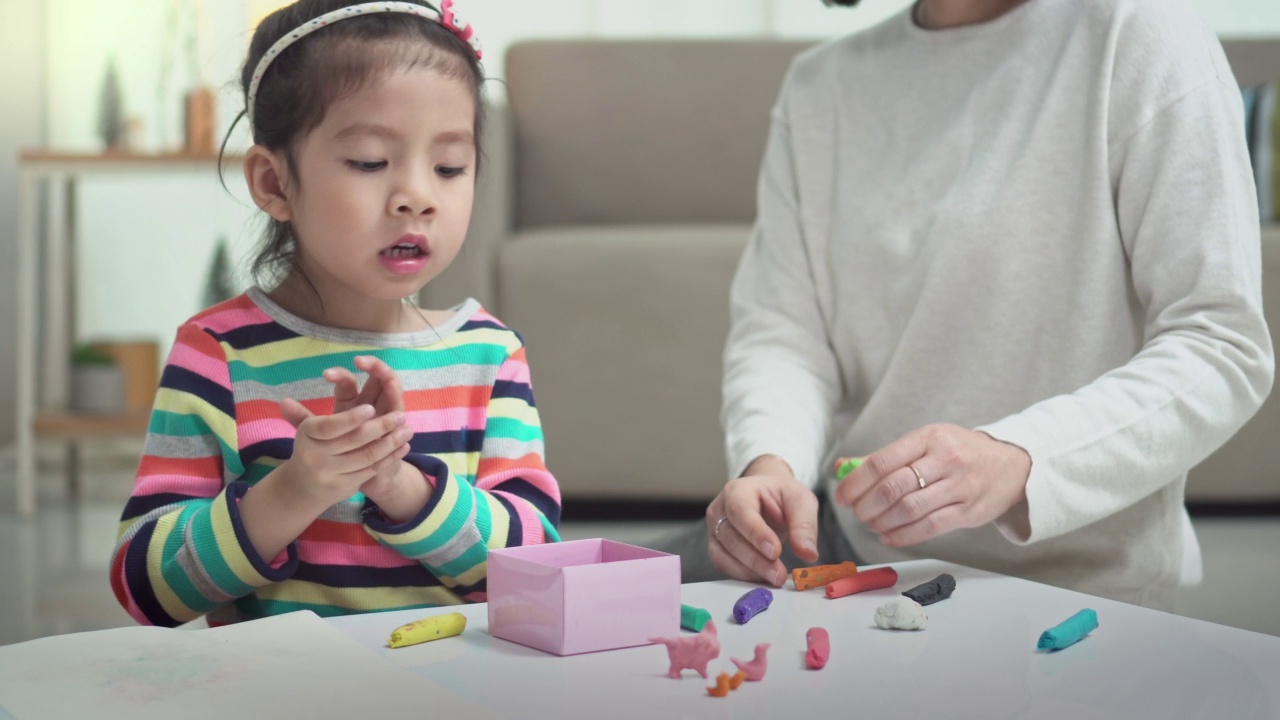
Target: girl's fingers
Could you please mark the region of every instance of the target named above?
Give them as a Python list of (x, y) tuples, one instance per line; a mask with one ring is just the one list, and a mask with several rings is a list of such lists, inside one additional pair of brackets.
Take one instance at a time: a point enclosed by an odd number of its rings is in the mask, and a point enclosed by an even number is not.
[(368, 374), (370, 379), (366, 385), (366, 389), (373, 388), (374, 394), (370, 394), (367, 398), (368, 402), (377, 404), (383, 412), (392, 412), (404, 409), (402, 389), (399, 377), (389, 365), (375, 356), (361, 356), (356, 359), (356, 366)]
[(334, 440), (345, 435), (358, 428), (361, 424), (374, 416), (375, 412), (373, 406), (362, 404), (341, 412), (326, 416), (312, 416), (300, 425), (298, 429), (312, 439), (320, 441)]
[(359, 479), (362, 472), (367, 474), (367, 478), (363, 481), (362, 486), (372, 482), (390, 478), (394, 476), (400, 462), (410, 451), (408, 444), (404, 444), (392, 451), (392, 453), (367, 468), (347, 474), (354, 479)]
[(324, 371), (323, 377), (334, 385), (335, 412), (340, 412), (350, 408), (351, 406), (360, 404), (357, 400), (359, 392), (358, 380), (349, 370), (339, 367), (333, 367)]
[(368, 470), (396, 452), (412, 438), (413, 434), (412, 428), (402, 427), (392, 432), (364, 445), (334, 457), (336, 471), (342, 474), (350, 475)]
[(391, 434), (405, 425), (405, 417), (403, 413), (393, 413), (384, 415), (378, 415), (366, 421), (348, 433), (327, 443), (325, 448), (328, 454), (336, 456), (345, 454), (354, 451)]
[(297, 401), (290, 398), (284, 398), (279, 405), (282, 416), (292, 425), (297, 429), (306, 421), (315, 416), (310, 411)]

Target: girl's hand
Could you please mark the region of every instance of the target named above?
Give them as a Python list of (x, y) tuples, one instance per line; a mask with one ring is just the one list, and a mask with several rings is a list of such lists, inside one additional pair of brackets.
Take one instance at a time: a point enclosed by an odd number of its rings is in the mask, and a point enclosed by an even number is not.
[(743, 476), (730, 481), (709, 506), (706, 515), (709, 555), (716, 568), (734, 578), (750, 582), (765, 582), (780, 588), (785, 582), (787, 570), (780, 561), (783, 539), (788, 540), (797, 556), (810, 563), (818, 558), (816, 546), (818, 501), (813, 492), (796, 480), (789, 466), (777, 457), (766, 456), (753, 461)]
[(408, 451), (407, 443), (413, 432), (405, 426), (405, 414), (399, 411), (375, 416), (375, 408), (364, 403), (334, 415), (316, 416), (293, 399), (285, 399), (280, 404), (282, 415), (297, 429), (292, 456), (282, 466), (292, 488), (305, 499), (313, 500), (319, 507), (326, 507), (350, 497), (365, 483), (382, 473), (398, 471), (401, 459)]
[(360, 388), (356, 376), (347, 368), (335, 367), (325, 370), (323, 377), (334, 385), (334, 414), (342, 412), (361, 404), (372, 405), (378, 415), (404, 410), (403, 393), (399, 378), (396, 374), (385, 362), (374, 356), (358, 356), (354, 359), (355, 367), (369, 375), (364, 387)]
[[(404, 408), (402, 387), (397, 374), (382, 360), (373, 356), (359, 356), (354, 359), (356, 368), (368, 374), (368, 378), (363, 388), (359, 389), (358, 381), (354, 374), (345, 368), (330, 368), (322, 375), (334, 385), (334, 414), (362, 404), (372, 405), (378, 415), (398, 412), (403, 414)], [(412, 472), (406, 472), (402, 462), (389, 465), (360, 487), (360, 491), (380, 505), (379, 499), (395, 494), (401, 477), (409, 478), (416, 477), (421, 481), (421, 476), (415, 468), (409, 467)], [(402, 459), (409, 451), (408, 441), (412, 439), (411, 432), (400, 455)]]
[(926, 426), (908, 433), (871, 455), (839, 484), (835, 496), (836, 503), (850, 507), (861, 521), (880, 535), (881, 542), (889, 546), (913, 545), (961, 528), (975, 528), (995, 520), (1026, 498), (1025, 490), (1031, 467), (1031, 458), (1023, 448), (997, 440), (983, 433), (950, 424)]

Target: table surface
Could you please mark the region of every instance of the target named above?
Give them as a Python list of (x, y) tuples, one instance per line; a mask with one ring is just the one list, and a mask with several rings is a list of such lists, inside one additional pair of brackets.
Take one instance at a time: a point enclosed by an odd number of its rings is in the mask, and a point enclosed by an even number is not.
[[(830, 600), (819, 590), (775, 589), (772, 607), (740, 626), (731, 617), (732, 604), (754, 585), (733, 581), (692, 584), (682, 587), (682, 602), (710, 610), (718, 628), (722, 654), (708, 666), (710, 681), (687, 669), (679, 680), (669, 679), (666, 648), (656, 645), (561, 657), (489, 636), (486, 604), (439, 610), (463, 612), (469, 622), (462, 636), (392, 650), (385, 645), (393, 628), (436, 612), (419, 610), (329, 618), (332, 625), (396, 665), (441, 684), (502, 718), (751, 718), (820, 717), (1004, 718), (1021, 717), (1102, 718), (1280, 718), (1280, 638), (1218, 625), (938, 561), (898, 563), (898, 586)], [(927, 607), (929, 625), (921, 631), (881, 630), (873, 624), (874, 609), (904, 590), (944, 573), (954, 575), (958, 585), (951, 599)], [(1097, 611), (1100, 627), (1078, 644), (1053, 654), (1034, 650), (1040, 633), (1087, 607)], [(767, 674), (761, 682), (747, 682), (722, 699), (706, 693), (717, 673), (736, 671), (729, 658), (750, 659), (759, 642), (770, 642)], [(805, 632), (816, 625), (829, 630), (832, 656), (824, 670), (804, 668)]]

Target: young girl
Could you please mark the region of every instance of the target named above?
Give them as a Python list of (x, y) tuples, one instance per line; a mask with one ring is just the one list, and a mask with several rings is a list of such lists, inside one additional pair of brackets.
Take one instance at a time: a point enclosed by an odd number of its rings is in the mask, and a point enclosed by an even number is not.
[[(253, 270), (270, 285), (201, 312), (181, 327), (165, 368), (133, 494), (123, 513), (111, 571), (115, 596), (138, 622), (173, 626), (206, 614), (213, 625), (303, 609), (327, 615), (484, 601), (487, 549), (558, 540), (559, 490), (543, 459), (543, 441), (521, 338), (471, 300), (447, 312), (421, 312), (409, 300), (451, 263), (464, 239), (472, 206), (482, 120), (480, 48), (447, 0), (438, 8), (423, 0), (346, 5), (344, 0), (300, 0), (268, 17), (256, 31), (241, 77), (254, 144), (245, 161), (245, 175), (255, 202), (270, 216), (268, 237)], [(352, 368), (368, 375), (362, 388)]]

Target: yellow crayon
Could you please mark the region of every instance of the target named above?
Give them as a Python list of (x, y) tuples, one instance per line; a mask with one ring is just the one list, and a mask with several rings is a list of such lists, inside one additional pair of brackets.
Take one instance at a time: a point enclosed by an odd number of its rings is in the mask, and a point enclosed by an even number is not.
[(455, 612), (430, 617), (400, 626), (392, 632), (388, 643), (390, 648), (396, 648), (408, 646), (442, 638), (459, 635), (464, 631), (466, 624), (466, 617), (460, 613)]

